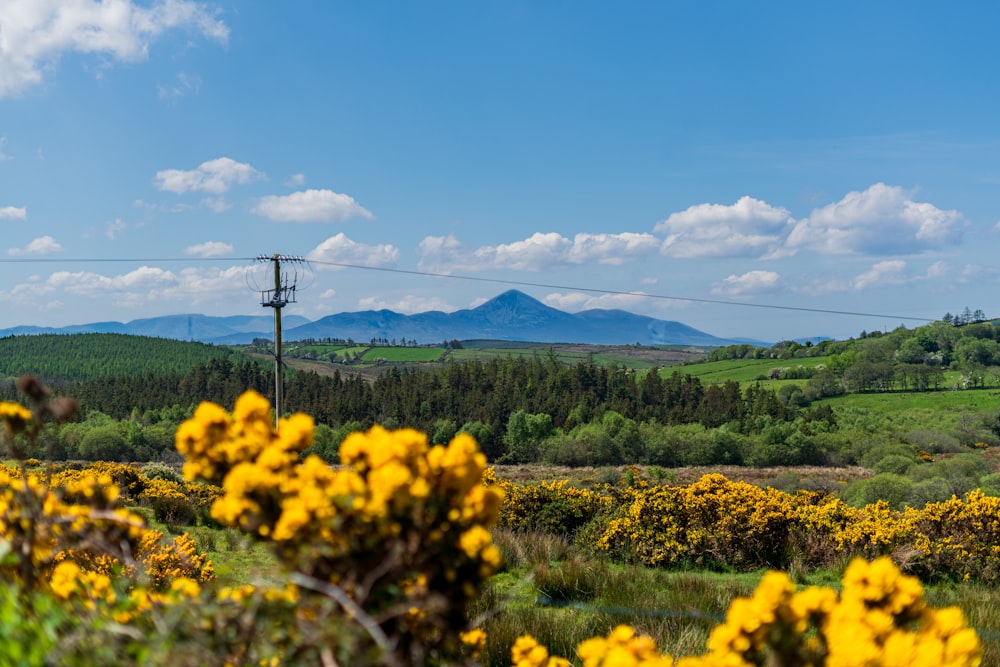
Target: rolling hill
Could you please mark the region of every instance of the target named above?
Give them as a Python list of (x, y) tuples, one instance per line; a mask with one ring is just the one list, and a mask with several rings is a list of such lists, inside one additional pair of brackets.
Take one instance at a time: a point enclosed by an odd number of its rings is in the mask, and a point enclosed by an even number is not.
[[(283, 316), (283, 338), (287, 340), (338, 338), (366, 342), (374, 338), (415, 340), (419, 343), (436, 343), (446, 340), (488, 339), (548, 343), (571, 343), (609, 345), (664, 345), (719, 346), (741, 343), (769, 346), (765, 342), (746, 339), (717, 337), (676, 321), (661, 320), (624, 311), (596, 309), (569, 313), (550, 307), (518, 290), (509, 290), (475, 308), (451, 312), (432, 311), (407, 315), (388, 310), (349, 312), (331, 315), (312, 321), (293, 315)], [(126, 323), (106, 322), (58, 328), (18, 327), (0, 330), (0, 335), (26, 335), (44, 333), (120, 333), (222, 344), (245, 344), (258, 337), (270, 338), (273, 333), (273, 319), (268, 315), (219, 317), (192, 314), (143, 319)]]

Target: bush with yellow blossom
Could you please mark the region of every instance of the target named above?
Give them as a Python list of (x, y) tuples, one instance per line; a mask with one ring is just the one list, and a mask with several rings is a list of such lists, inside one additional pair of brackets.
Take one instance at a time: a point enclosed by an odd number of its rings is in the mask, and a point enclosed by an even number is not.
[[(870, 562), (860, 559), (853, 561), (844, 574), (841, 591), (815, 586), (798, 590), (785, 573), (773, 571), (765, 575), (751, 598), (737, 598), (729, 608), (724, 622), (711, 631), (705, 655), (676, 658), (658, 652), (651, 638), (640, 636), (629, 626), (619, 626), (606, 636), (587, 639), (578, 645), (577, 656), (585, 667), (979, 667), (983, 656), (977, 632), (968, 626), (961, 611), (955, 607), (933, 609), (924, 602), (922, 585), (916, 578), (902, 574), (890, 559), (883, 557)], [(510, 652), (515, 667), (561, 667), (569, 662), (552, 656), (529, 635), (519, 638)]]
[(177, 449), (186, 459), (183, 470), (187, 479), (219, 484), (223, 492), (211, 505), (211, 516), (221, 523), (240, 528), (269, 543), (283, 564), (289, 567), (304, 597), (333, 599), (343, 607), (344, 619), (366, 619), (364, 642), (369, 640), (394, 659), (417, 664), (461, 655), (467, 605), (479, 593), (482, 583), (500, 567), (500, 557), (488, 530), (497, 519), (502, 492), (482, 484), (485, 460), (473, 438), (461, 433), (448, 444), (430, 446), (425, 435), (410, 429), (389, 431), (379, 427), (350, 435), (340, 446), (341, 468), (335, 469), (316, 456), (300, 456), (312, 443), (313, 421), (302, 413), (281, 420), (276, 429), (272, 426), (268, 401), (251, 391), (238, 398), (232, 414), (211, 403), (203, 403), (176, 434)]
[[(467, 631), (467, 605), (501, 563), (489, 532), (499, 510), (502, 493), (481, 483), (486, 461), (472, 438), (460, 435), (446, 445), (430, 446), (425, 435), (412, 430), (387, 431), (379, 427), (350, 437), (341, 447), (342, 467), (334, 469), (316, 457), (301, 457), (312, 441), (313, 421), (303, 414), (284, 419), (274, 428), (266, 399), (250, 391), (239, 399), (232, 413), (206, 402), (177, 432), (177, 447), (186, 458), (187, 487), (137, 476), (133, 467), (102, 463), (83, 471), (28, 473), (24, 466), (0, 469), (0, 568), (8, 575), (0, 588), (0, 620), (17, 617), (0, 636), (0, 666), (11, 655), (17, 664), (106, 664), (110, 654), (117, 664), (449, 664), (473, 660), (486, 639), (480, 630)], [(207, 484), (219, 490), (196, 494), (211, 504), (212, 517), (269, 543), (289, 572), (286, 585), (215, 589), (212, 567), (185, 534), (168, 543), (137, 516), (121, 508), (123, 487), (131, 502), (180, 497)], [(0, 405), (0, 417), (10, 442), (30, 435), (47, 409), (48, 392), (35, 383), (35, 411), (10, 403)]]

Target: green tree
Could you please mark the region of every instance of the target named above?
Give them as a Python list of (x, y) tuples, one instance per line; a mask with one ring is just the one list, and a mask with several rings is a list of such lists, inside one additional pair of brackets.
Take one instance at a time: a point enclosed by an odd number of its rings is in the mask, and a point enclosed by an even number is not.
[(120, 462), (130, 460), (131, 451), (121, 430), (115, 423), (104, 426), (98, 426), (90, 429), (83, 437), (79, 446), (79, 454), (81, 458), (91, 461), (109, 461)]
[(551, 435), (554, 429), (551, 416), (547, 414), (531, 414), (521, 410), (513, 412), (509, 417), (506, 432), (503, 439), (507, 451), (500, 460), (505, 463), (525, 463), (538, 461), (539, 456), (539, 443), (545, 438)]

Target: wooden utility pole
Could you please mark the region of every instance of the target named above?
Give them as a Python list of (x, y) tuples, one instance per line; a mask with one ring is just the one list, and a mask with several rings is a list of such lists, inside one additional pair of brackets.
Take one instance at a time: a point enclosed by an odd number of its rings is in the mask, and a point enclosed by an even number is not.
[(283, 412), (283, 377), (281, 309), (288, 303), (294, 303), (296, 287), (295, 279), (281, 273), (281, 262), (298, 263), (305, 261), (300, 257), (281, 255), (277, 253), (269, 257), (263, 255), (256, 257), (257, 261), (269, 261), (273, 263), (273, 289), (261, 290), (262, 306), (274, 308), (274, 344), (275, 372), (275, 393), (274, 400), (275, 422), (276, 430)]

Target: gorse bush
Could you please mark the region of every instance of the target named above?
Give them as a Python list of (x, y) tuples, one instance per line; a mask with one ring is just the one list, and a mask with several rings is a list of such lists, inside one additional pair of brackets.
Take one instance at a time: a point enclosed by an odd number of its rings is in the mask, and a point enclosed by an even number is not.
[[(937, 509), (936, 515), (896, 517), (887, 507), (876, 506), (870, 525), (844, 505), (832, 506), (812, 495), (808, 502), (711, 475), (688, 487), (651, 489), (635, 479), (629, 487), (588, 493), (557, 483), (524, 492), (491, 476), (472, 436), (460, 432), (447, 445), (431, 445), (420, 431), (374, 428), (348, 436), (341, 446), (339, 468), (305, 452), (313, 443), (313, 420), (302, 413), (272, 423), (268, 401), (252, 391), (241, 395), (231, 412), (206, 402), (176, 432), (176, 447), (184, 457), (185, 482), (142, 475), (135, 467), (109, 463), (55, 473), (25, 459), (46, 419), (62, 420), (69, 411), (35, 382), (22, 383), (33, 409), (0, 402), (0, 417), (9, 451), (21, 464), (0, 469), (0, 664), (119, 665), (475, 665), (488, 637), (468, 621), (472, 611), (491, 607), (479, 598), (483, 586), (502, 564), (489, 529), (500, 517), (505, 488), (509, 504), (529, 500), (541, 519), (509, 513), (512, 526), (562, 533), (544, 552), (562, 562), (541, 562), (536, 585), (540, 593), (563, 599), (594, 596), (607, 578), (608, 564), (588, 561), (569, 548), (568, 535), (597, 535), (606, 525), (607, 541), (657, 564), (696, 559), (745, 567), (780, 562), (782, 537), (788, 543), (802, 524), (818, 530), (835, 527), (826, 544), (856, 550), (861, 543), (888, 549), (902, 539), (926, 538), (924, 566), (990, 570), (995, 557), (987, 547), (944, 548), (944, 535), (957, 546), (955, 525), (970, 539), (995, 504), (982, 494)], [(851, 565), (840, 594), (828, 589), (797, 590), (784, 574), (767, 574), (754, 597), (732, 604), (725, 622), (712, 631), (705, 656), (681, 659), (676, 665), (977, 665), (980, 653), (978, 638), (955, 609), (932, 610), (923, 603), (919, 582), (885, 560)], [(186, 533), (170, 542), (122, 504), (127, 497), (133, 503), (180, 501), (206, 508), (212, 519), (269, 545), (284, 571), (283, 582), (219, 587), (212, 565)], [(629, 627), (580, 643), (576, 653), (584, 665), (675, 664)], [(527, 635), (514, 640), (510, 655), (516, 665), (568, 664)], [(667, 542), (648, 530), (647, 522), (669, 534)]]
[(345, 620), (358, 615), (358, 608), (376, 625), (367, 629), (373, 641), (397, 660), (418, 664), (460, 654), (467, 603), (478, 594), (479, 585), (501, 565), (488, 529), (496, 520), (502, 494), (482, 483), (485, 459), (470, 436), (460, 433), (446, 446), (429, 447), (426, 435), (406, 429), (391, 432), (379, 427), (349, 436), (340, 447), (342, 468), (335, 470), (313, 455), (300, 461), (298, 453), (311, 446), (312, 419), (302, 414), (282, 420), (276, 433), (270, 424), (270, 405), (256, 393), (246, 393), (237, 402), (231, 415), (214, 404), (203, 404), (177, 432), (177, 448), (186, 458), (185, 477), (219, 483), (224, 493), (212, 503), (211, 515), (223, 524), (237, 526), (268, 541), (292, 573), (304, 596), (328, 597), (345, 604)]
[[(107, 652), (113, 648), (117, 664), (424, 664), (463, 662), (481, 639), (466, 632), (466, 606), (500, 562), (487, 528), (496, 520), (501, 494), (481, 483), (485, 461), (470, 436), (457, 436), (449, 445), (430, 447), (424, 434), (408, 430), (390, 432), (379, 428), (352, 436), (341, 446), (341, 468), (335, 470), (314, 456), (300, 460), (299, 453), (311, 445), (312, 419), (298, 414), (273, 427), (268, 402), (253, 392), (241, 396), (232, 414), (207, 403), (177, 432), (178, 449), (188, 456), (184, 471), (192, 484), (142, 476), (133, 466), (106, 464), (40, 477), (20, 467), (0, 470), (0, 568), (25, 604), (24, 619), (0, 639), (0, 656), (26, 656), (25, 652), (4, 651), (6, 638), (41, 634), (47, 647), (40, 664), (109, 664)], [(276, 590), (260, 585), (231, 590), (212, 587), (212, 565), (196, 551), (194, 539), (183, 535), (170, 542), (120, 505), (126, 495), (136, 503), (209, 502), (214, 520), (236, 526), (271, 545), (287, 568), (288, 586)], [(36, 383), (30, 386), (38, 395), (34, 412), (13, 403), (0, 403), (0, 416), (11, 452), (17, 455), (23, 437), (37, 431), (48, 407), (47, 395)], [(32, 610), (52, 609), (51, 598), (74, 613), (36, 616)], [(186, 494), (201, 487), (194, 478), (218, 485), (216, 493)]]
[[(839, 593), (831, 588), (814, 586), (798, 591), (786, 574), (777, 571), (766, 574), (752, 596), (735, 600), (728, 610), (725, 622), (711, 631), (706, 655), (675, 659), (658, 651), (654, 642), (628, 626), (618, 626), (605, 637), (594, 637), (579, 644), (575, 653), (585, 667), (743, 667), (779, 665), (789, 667), (824, 665), (828, 667), (972, 667), (980, 664), (982, 652), (977, 633), (967, 626), (959, 608), (932, 609), (924, 602), (922, 586), (916, 578), (903, 575), (887, 557), (868, 563), (859, 559), (847, 567)], [(512, 663), (518, 667), (569, 667), (569, 661), (552, 655), (530, 635), (519, 637), (511, 650)]]
[[(824, 492), (799, 491), (793, 494), (729, 480), (718, 474), (707, 475), (697, 482), (684, 486), (651, 485), (639, 479), (629, 486), (606, 485), (593, 490), (575, 488), (564, 482), (513, 484), (488, 475), (488, 482), (503, 487), (507, 499), (500, 509), (499, 525), (520, 532), (542, 531), (574, 538), (579, 545), (616, 560), (653, 567), (699, 567), (747, 571), (763, 568), (804, 567), (811, 571), (859, 557), (893, 556), (902, 566), (926, 579), (960, 581), (972, 578), (986, 583), (1000, 581), (1000, 498), (975, 490), (963, 496), (922, 504), (919, 509), (879, 500), (857, 507)], [(885, 472), (870, 480), (872, 488), (882, 480), (904, 480), (907, 492), (913, 491), (908, 479)]]

